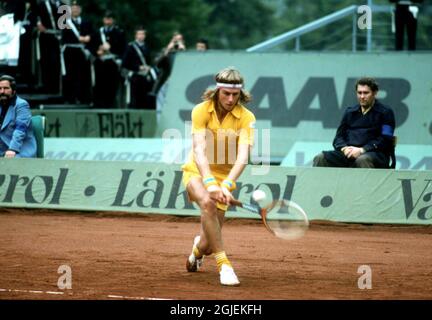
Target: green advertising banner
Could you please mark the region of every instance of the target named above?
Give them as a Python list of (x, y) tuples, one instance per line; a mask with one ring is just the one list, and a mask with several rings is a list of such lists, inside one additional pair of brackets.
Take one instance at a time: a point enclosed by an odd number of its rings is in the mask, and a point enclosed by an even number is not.
[(32, 109), (32, 115), (44, 115), (46, 120), (45, 131), (45, 136), (54, 138), (63, 137), (81, 137), (104, 138), (134, 138), (153, 137), (156, 130), (156, 110), (135, 110), (113, 109), (97, 109), (93, 110), (81, 109), (70, 109), (66, 110), (60, 109), (54, 109), (40, 110)]
[[(196, 205), (189, 204), (182, 182), (182, 173), (180, 165), (176, 165), (117, 161), (76, 161), (36, 159), (4, 159), (0, 160), (0, 207), (44, 208), (97, 211), (102, 210), (144, 213), (155, 213), (179, 215), (199, 215)], [(267, 195), (268, 202), (274, 199), (289, 199), (299, 204), (306, 212), (311, 220), (325, 220), (345, 222), (410, 224), (432, 224), (432, 171), (325, 168), (294, 168), (274, 166), (248, 166), (238, 181), (234, 196), (244, 201), (250, 201), (252, 192), (257, 189), (263, 190)], [(259, 218), (232, 207), (227, 213), (227, 217)]]
[[(172, 138), (125, 138), (121, 139), (113, 138), (45, 138), (45, 158), (55, 160), (71, 160), (120, 161), (157, 162), (171, 164), (182, 164), (186, 162), (191, 148), (191, 139), (177, 139)], [(418, 145), (410, 145), (406, 144), (397, 146), (396, 169), (432, 170), (432, 146)], [(327, 150), (332, 148), (331, 143), (313, 142), (295, 142), (293, 146), (280, 164), (281, 166), (296, 167), (311, 167), (314, 156), (323, 150)]]
[(130, 161), (175, 164), (184, 164), (191, 148), (191, 140), (187, 140), (148, 138), (106, 138), (102, 139), (98, 138), (45, 138), (45, 159), (60, 160), (83, 160), (106, 161)]
[[(432, 54), (426, 53), (387, 52), (382, 53), (266, 53), (224, 52), (209, 52), (201, 53), (188, 52), (177, 54), (173, 70), (169, 80), (167, 95), (157, 130), (159, 137), (167, 130), (175, 129), (186, 138), (185, 122), (189, 121), (191, 110), (196, 103), (200, 102), (200, 97), (206, 88), (215, 86), (214, 74), (226, 66), (236, 66), (244, 76), (246, 89), (252, 93), (253, 101), (248, 105), (257, 117), (257, 137), (259, 153), (265, 157), (268, 152), (274, 162), (283, 160), (296, 142), (317, 142), (331, 144), (345, 108), (357, 103), (355, 92), (355, 82), (359, 77), (368, 76), (377, 78), (380, 86), (378, 97), (383, 103), (393, 108), (396, 118), (396, 129), (395, 133), (398, 137), (398, 146), (408, 145), (429, 146), (432, 140), (432, 114), (430, 110), (432, 103)], [(414, 149), (415, 159), (421, 159), (428, 155), (422, 146)]]

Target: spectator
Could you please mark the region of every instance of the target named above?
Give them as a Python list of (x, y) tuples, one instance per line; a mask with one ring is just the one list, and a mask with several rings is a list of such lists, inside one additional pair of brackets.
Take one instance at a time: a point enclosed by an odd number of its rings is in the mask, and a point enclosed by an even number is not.
[(22, 26), (25, 32), (21, 34), (20, 41), (19, 59), (18, 62), (17, 76), (19, 76), (18, 81), (30, 88), (34, 88), (36, 81), (36, 73), (33, 71), (37, 68), (33, 68), (37, 60), (34, 57), (33, 50), (34, 29), (36, 25), (37, 17), (37, 0), (30, 0), (25, 2), (25, 9), (24, 14), (22, 18)]
[(34, 0), (28, 1), (24, 0), (4, 1), (0, 1), (0, 68), (6, 73), (22, 76), (27, 84), (27, 79), (31, 78), (31, 52), (30, 48), (32, 37), (32, 29), (34, 25), (34, 19), (32, 19), (30, 6), (35, 5)]
[(152, 94), (157, 95), (162, 86), (163, 86), (169, 77), (173, 66), (176, 53), (180, 51), (185, 51), (186, 47), (183, 36), (180, 32), (174, 32), (173, 36), (168, 44), (163, 50), (161, 54), (156, 58), (156, 65), (159, 71), (159, 75), (153, 88)]
[(379, 102), (376, 97), (379, 88), (377, 82), (372, 78), (362, 78), (357, 81), (355, 88), (359, 104), (346, 109), (341, 122), (337, 130), (333, 143), (334, 150), (330, 151), (324, 151), (315, 157), (313, 161), (313, 166), (325, 167), (388, 168), (393, 147), (393, 135), (395, 127), (395, 119), (393, 110)]
[(93, 87), (92, 80), (92, 62), (93, 56), (89, 50), (90, 46), (91, 36), (93, 32), (90, 22), (81, 17), (81, 7), (75, 0), (71, 7), (72, 18), (66, 21), (68, 28), (63, 29), (62, 33), (64, 57), (64, 89), (63, 91), (66, 102), (76, 104), (90, 104), (92, 99), (92, 93), (91, 88)]
[(58, 22), (60, 17), (58, 10), (60, 6), (64, 5), (63, 1), (53, 0), (43, 0), (45, 1), (40, 1), (37, 7), (37, 21), (38, 39), (40, 51), (40, 71), (44, 90), (48, 93), (60, 93), (60, 79), (61, 75), (60, 68), (60, 55), (61, 31), (58, 26)]
[(146, 30), (142, 27), (138, 27), (135, 31), (135, 40), (129, 44), (124, 55), (122, 65), (128, 74), (127, 75), (127, 85), (126, 94), (128, 95), (127, 102), (130, 108), (136, 108), (153, 109), (155, 108), (154, 104), (150, 102), (148, 94), (152, 87), (157, 76), (154, 70), (148, 62), (150, 61), (150, 51), (145, 41), (146, 37)]
[(36, 145), (36, 141), (31, 124), (31, 113), (29, 105), (27, 101), (21, 98), (16, 95), (16, 82), (13, 77), (6, 75), (1, 75), (0, 80), (0, 157), (12, 158), (17, 157), (36, 157), (37, 146)]
[(12, 0), (14, 1), (7, 0), (3, 0), (1, 1), (0, 2), (0, 15), (1, 15), (9, 13), (13, 13), (14, 18), (14, 22), (21, 21), (24, 19), (25, 13), (25, 0)]
[(196, 50), (199, 51), (205, 51), (209, 50), (209, 47), (208, 40), (201, 38), (196, 43)]
[(94, 63), (95, 76), (94, 99), (94, 106), (102, 108), (112, 108), (116, 106), (116, 99), (121, 79), (120, 72), (121, 58), (123, 57), (126, 47), (126, 38), (123, 30), (118, 27), (115, 23), (113, 12), (107, 11), (103, 18), (103, 25), (93, 37), (93, 49), (95, 52), (96, 59)]
[(419, 9), (416, 3), (420, 3), (424, 0), (413, 0), (409, 1), (405, 0), (390, 0), (390, 2), (395, 3), (395, 50), (404, 50), (404, 42), (405, 28), (408, 42), (408, 50), (416, 50), (417, 17)]

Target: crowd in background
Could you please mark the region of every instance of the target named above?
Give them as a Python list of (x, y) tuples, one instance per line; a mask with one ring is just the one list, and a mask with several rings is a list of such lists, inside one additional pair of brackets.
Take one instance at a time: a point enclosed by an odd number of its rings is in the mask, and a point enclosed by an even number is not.
[[(12, 1), (2, 0), (0, 16), (12, 15), (15, 22), (20, 21), (23, 31), (20, 35), (19, 59), (16, 71), (19, 80), (46, 94), (57, 94), (62, 96), (65, 104), (83, 104), (98, 108), (114, 108), (123, 107), (143, 109), (155, 109), (157, 96), (166, 83), (171, 71), (176, 52), (187, 50), (182, 34), (175, 30), (171, 40), (160, 52), (154, 53), (146, 42), (147, 30), (142, 26), (137, 26), (134, 32), (134, 40), (128, 44), (126, 33), (117, 25), (114, 13), (107, 10), (101, 19), (101, 24), (95, 28), (87, 19), (79, 3), (74, 1), (69, 7), (59, 0), (20, 0)], [(204, 51), (208, 49), (207, 39), (200, 39), (193, 50)]]
[[(101, 16), (97, 26), (90, 23), (78, 2), (65, 6), (72, 1), (50, 0), (0, 0), (0, 74), (15, 74), (19, 85), (27, 84), (33, 92), (60, 95), (66, 104), (84, 104), (99, 108), (112, 108), (121, 107), (154, 109), (156, 98), (163, 94), (166, 82), (170, 74), (176, 52), (186, 50), (185, 42), (181, 33), (173, 30), (172, 38), (162, 50), (149, 47), (146, 40), (147, 32), (144, 26), (136, 26), (133, 34), (126, 34), (121, 27), (116, 24), (116, 16), (110, 11)], [(405, 33), (408, 41), (408, 50), (416, 50), (417, 18), (420, 4), (424, 0), (389, 0), (394, 6), (394, 18), (392, 27), (395, 32), (395, 50), (404, 50)], [(3, 70), (3, 53), (13, 47), (7, 43), (9, 37), (3, 24), (5, 16), (13, 16), (13, 20), (20, 23), (20, 31), (11, 26), (12, 31), (19, 34), (19, 52), (16, 71)], [(208, 42), (204, 38), (196, 43), (194, 50), (208, 50)], [(68, 8), (70, 14), (66, 18), (64, 6)], [(130, 44), (126, 38), (135, 39)]]

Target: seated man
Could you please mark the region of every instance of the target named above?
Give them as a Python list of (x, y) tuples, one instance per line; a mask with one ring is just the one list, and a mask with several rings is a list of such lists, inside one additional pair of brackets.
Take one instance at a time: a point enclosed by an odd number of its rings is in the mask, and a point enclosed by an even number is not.
[(378, 91), (378, 85), (374, 79), (370, 78), (360, 78), (356, 84), (356, 93), (359, 104), (352, 107), (347, 108), (340, 124), (333, 142), (334, 150), (330, 151), (324, 151), (315, 157), (313, 161), (313, 166), (324, 167), (346, 167), (369, 168), (388, 168), (389, 164), (390, 156), (393, 146), (393, 135), (395, 127), (395, 119), (393, 110), (382, 104), (375, 98)]
[(31, 119), (32, 115), (28, 103), (16, 95), (16, 83), (14, 78), (8, 75), (0, 76), (0, 157), (12, 158), (15, 157), (36, 157), (36, 150), (37, 152), (36, 142), (31, 123)]

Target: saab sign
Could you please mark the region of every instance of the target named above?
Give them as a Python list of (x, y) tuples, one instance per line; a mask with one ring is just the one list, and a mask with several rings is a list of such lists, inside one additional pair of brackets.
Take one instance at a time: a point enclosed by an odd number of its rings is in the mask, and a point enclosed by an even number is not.
[(165, 129), (183, 130), (185, 120), (190, 120), (192, 107), (201, 101), (201, 96), (206, 89), (215, 87), (214, 75), (223, 68), (233, 66), (241, 72), (245, 80), (245, 87), (252, 95), (252, 102), (247, 105), (256, 116), (258, 134), (262, 136), (261, 130), (266, 129), (271, 131), (270, 144), (271, 158), (283, 159), (296, 142), (312, 142), (331, 143), (335, 135), (336, 129), (346, 108), (356, 104), (355, 84), (358, 78), (365, 76), (376, 78), (379, 84), (378, 99), (393, 109), (396, 117), (396, 132), (398, 143), (422, 145), (429, 145), (432, 138), (432, 114), (429, 109), (432, 104), (432, 81), (430, 77), (432, 73), (432, 54), (402, 53), (369, 54), (365, 53), (277, 53), (213, 52), (200, 53), (191, 52), (178, 54), (167, 87), (166, 99), (162, 107), (156, 135), (161, 138)]
[[(322, 123), (323, 128), (329, 128), (336, 129), (339, 124), (346, 107), (356, 104), (355, 85), (357, 78), (346, 78), (345, 90), (339, 103), (334, 77), (312, 77), (308, 79), (299, 92), (294, 92), (295, 100), (289, 105), (285, 88), (290, 91), (289, 84), (285, 85), (283, 77), (259, 77), (250, 89), (253, 99), (250, 108), (259, 120), (270, 120), (272, 127), (297, 127), (301, 121), (318, 121)], [(407, 79), (399, 78), (377, 78), (380, 88), (380, 101), (384, 104), (392, 107), (395, 113), (397, 127), (402, 125), (407, 120), (409, 113), (409, 107), (404, 101), (410, 93), (411, 89), (410, 83)], [(208, 87), (214, 85), (214, 75), (207, 75), (191, 81), (186, 90), (186, 97), (191, 104), (198, 104), (197, 98)], [(179, 112), (182, 120), (190, 120), (190, 109), (183, 110)], [(319, 108), (312, 108), (312, 104), (316, 99), (319, 103)]]

